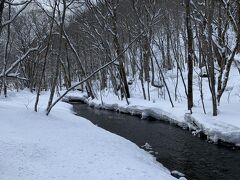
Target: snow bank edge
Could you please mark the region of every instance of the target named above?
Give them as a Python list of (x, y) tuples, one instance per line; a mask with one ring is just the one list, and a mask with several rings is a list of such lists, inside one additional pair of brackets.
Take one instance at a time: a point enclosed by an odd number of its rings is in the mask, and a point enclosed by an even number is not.
[(194, 135), (198, 135), (199, 137), (206, 136), (206, 137), (209, 142), (213, 142), (215, 144), (221, 144), (225, 146), (229, 146), (231, 147), (233, 146), (240, 147), (240, 131), (230, 132), (226, 133), (216, 129), (207, 128), (206, 126), (194, 117), (189, 113), (185, 113), (185, 114), (182, 120), (172, 114), (169, 113), (160, 109), (161, 108), (150, 108), (142, 106), (135, 105), (135, 106), (128, 105), (126, 106), (122, 106), (116, 103), (112, 104), (102, 103), (93, 102), (90, 98), (89, 100), (86, 96), (70, 96), (63, 97), (63, 101), (68, 103), (81, 102), (87, 104), (91, 107), (101, 109), (119, 112), (141, 117), (142, 119), (151, 118), (152, 118), (170, 123), (170, 124), (175, 125), (184, 129), (192, 131), (193, 136)]

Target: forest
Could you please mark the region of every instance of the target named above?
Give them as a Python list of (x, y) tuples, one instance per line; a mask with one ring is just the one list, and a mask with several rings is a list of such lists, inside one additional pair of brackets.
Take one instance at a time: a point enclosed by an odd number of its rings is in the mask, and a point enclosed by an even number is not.
[[(207, 78), (209, 91), (212, 99), (212, 115), (217, 116), (217, 108), (226, 89), (232, 64), (239, 68), (239, 62), (234, 58), (239, 50), (239, 24), (240, 12), (239, 1), (194, 1), (136, 0), (124, 0), (124, 2), (118, 0), (76, 1), (78, 0), (64, 1), (59, 0), (42, 2), (33, 1), (13, 2), (2, 0), (0, 9), (1, 54), (1, 93), (7, 96), (7, 90), (28, 88), (32, 91), (37, 91), (35, 108), (37, 112), (37, 103), (41, 91), (51, 91), (47, 108), (51, 107), (54, 93), (64, 89), (69, 89), (75, 84), (85, 79), (100, 67), (108, 64), (86, 80), (79, 89), (86, 91), (89, 97), (96, 98), (99, 91), (110, 89), (118, 96), (125, 99), (130, 98), (129, 85), (135, 81), (140, 81), (143, 99), (151, 100), (150, 85), (161, 90), (166, 89), (168, 98), (173, 106), (178, 97), (179, 83), (183, 84), (188, 103), (187, 108), (191, 111), (195, 94), (193, 92), (193, 74), (197, 73), (201, 101), (204, 109), (203, 89), (202, 84), (203, 78)], [(175, 71), (176, 77), (174, 92), (170, 92), (167, 74), (171, 71)]]
[[(0, 0), (0, 119), (10, 119), (10, 110), (24, 102), (23, 107), (29, 111), (27, 114), (35, 113), (34, 118), (39, 116), (43, 119), (58, 117), (62, 116), (71, 119), (62, 101), (80, 101), (98, 109), (110, 110), (139, 116), (143, 119), (151, 118), (166, 121), (191, 131), (193, 135), (206, 137), (207, 141), (219, 144), (229, 143), (235, 148), (240, 146), (240, 123), (239, 119), (240, 83), (240, 0), (112, 0)], [(22, 109), (19, 113), (26, 111)], [(73, 109), (78, 106), (73, 105)], [(17, 117), (16, 113), (13, 117)]]

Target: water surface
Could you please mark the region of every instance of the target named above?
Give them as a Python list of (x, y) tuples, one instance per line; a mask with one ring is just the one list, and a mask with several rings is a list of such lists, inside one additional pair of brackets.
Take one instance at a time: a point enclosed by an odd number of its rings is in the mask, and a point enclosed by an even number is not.
[(171, 171), (176, 170), (184, 173), (189, 180), (240, 180), (240, 150), (236, 150), (229, 148), (212, 144), (193, 136), (190, 132), (161, 121), (143, 120), (138, 117), (105, 110), (94, 109), (85, 104), (75, 103), (72, 108), (77, 115), (87, 118), (93, 123), (109, 131), (119, 135), (133, 142), (141, 147), (146, 143), (150, 144), (152, 147), (152, 153), (156, 158), (160, 162)]

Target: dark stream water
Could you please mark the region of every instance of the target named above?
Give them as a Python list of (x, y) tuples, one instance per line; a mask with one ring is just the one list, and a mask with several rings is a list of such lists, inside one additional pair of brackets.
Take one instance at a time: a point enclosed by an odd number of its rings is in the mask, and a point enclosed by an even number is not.
[(119, 135), (133, 142), (139, 146), (143, 146), (146, 142), (152, 146), (153, 154), (157, 160), (170, 170), (176, 170), (184, 173), (187, 179), (192, 180), (240, 180), (240, 150), (225, 147), (212, 144), (191, 135), (191, 133), (180, 128), (160, 121), (146, 120), (142, 120), (138, 117), (105, 110), (94, 109), (84, 104), (76, 103), (78, 104), (73, 104), (73, 110), (78, 115), (88, 119), (95, 124), (109, 131)]

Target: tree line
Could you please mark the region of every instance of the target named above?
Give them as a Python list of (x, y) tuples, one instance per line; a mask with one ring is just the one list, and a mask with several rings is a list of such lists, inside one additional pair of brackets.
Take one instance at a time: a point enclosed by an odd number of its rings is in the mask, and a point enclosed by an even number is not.
[[(192, 112), (194, 95), (193, 89), (194, 73), (197, 72), (200, 98), (203, 109), (205, 113), (203, 82), (203, 78), (207, 78), (212, 104), (212, 112), (215, 117), (218, 113), (217, 108), (226, 89), (228, 83), (230, 71), (234, 65), (239, 68), (239, 63), (234, 57), (240, 50), (239, 46), (240, 40), (240, 2), (236, 0), (200, 0), (196, 1), (186, 0), (177, 1), (157, 0), (50, 0), (43, 1), (33, 0), (14, 1), (9, 0), (1, 0), (0, 5), (0, 66), (1, 70), (0, 79), (0, 90), (7, 98), (7, 91), (11, 89), (20, 89), (27, 88), (36, 93), (35, 111), (37, 111), (41, 91), (50, 91), (50, 95), (47, 108), (49, 113), (54, 104), (53, 99), (54, 94), (62, 90), (77, 88), (82, 91), (86, 91), (87, 95), (92, 98), (99, 98), (99, 92), (110, 88), (113, 93), (121, 99), (125, 99), (128, 104), (131, 93), (129, 87), (133, 82), (139, 81), (143, 98), (151, 101), (150, 87), (154, 87), (160, 90), (165, 90), (167, 98), (173, 107), (178, 98), (179, 82), (183, 84), (184, 93), (188, 103), (188, 110)], [(171, 84), (166, 80), (170, 71), (177, 71), (175, 86), (173, 93), (170, 88)]]

